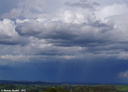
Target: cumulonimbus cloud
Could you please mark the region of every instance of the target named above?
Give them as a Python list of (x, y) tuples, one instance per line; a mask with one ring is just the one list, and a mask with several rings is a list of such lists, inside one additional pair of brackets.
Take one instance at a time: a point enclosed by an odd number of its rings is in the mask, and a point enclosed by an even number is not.
[[(127, 50), (126, 46), (128, 41), (127, 36), (127, 26), (122, 24), (123, 23), (127, 24), (127, 22), (123, 19), (122, 15), (118, 15), (121, 13), (111, 15), (107, 15), (109, 18), (105, 20), (101, 20), (97, 18), (96, 11), (97, 11), (94, 6), (94, 3), (90, 3), (86, 1), (82, 2), (77, 2), (73, 3), (67, 2), (68, 7), (55, 14), (44, 17), (44, 10), (43, 3), (38, 3), (44, 1), (38, 0), (38, 2), (34, 3), (35, 1), (34, 0), (30, 3), (27, 2), (30, 0), (26, 0), (27, 3), (20, 3), (20, 7), (16, 9), (12, 9), (12, 10), (18, 12), (16, 11), (21, 10), (15, 20), (5, 19), (4, 20), (0, 22), (1, 24), (0, 28), (1, 34), (0, 32), (1, 37), (0, 44), (13, 45), (19, 45), (17, 52), (14, 53), (18, 55), (22, 54), (27, 56), (32, 55), (39, 55), (51, 57), (53, 56), (57, 57), (58, 61), (63, 58), (63, 59), (67, 60), (81, 59), (83, 60), (90, 56), (97, 57), (104, 57), (106, 58), (111, 57), (120, 59), (124, 59), (122, 54), (126, 50)], [(121, 5), (122, 9), (127, 8), (127, 7)], [(24, 17), (26, 19), (21, 19), (20, 17)], [(115, 9), (115, 5), (111, 7)], [(6, 56), (2, 59), (4, 59), (9, 56)], [(12, 55), (11, 58), (6, 59), (10, 59), (14, 57)], [(125, 55), (125, 60), (127, 56), (128, 55)], [(22, 10), (23, 14), (22, 16), (21, 12)], [(12, 13), (8, 13), (9, 16)], [(41, 17), (37, 15), (42, 15)], [(127, 16), (124, 17), (127, 18)], [(26, 6), (26, 11), (25, 9)], [(104, 7), (103, 10), (105, 9)]]

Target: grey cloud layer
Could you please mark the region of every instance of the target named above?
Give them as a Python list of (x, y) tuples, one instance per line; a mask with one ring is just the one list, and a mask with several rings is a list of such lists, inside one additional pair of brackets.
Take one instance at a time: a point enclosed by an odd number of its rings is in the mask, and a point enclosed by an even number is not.
[(37, 58), (38, 56), (38, 55), (48, 61), (48, 58), (52, 58), (54, 55), (54, 59), (53, 60), (78, 60), (84, 60), (86, 57), (86, 59), (90, 57), (96, 58), (97, 57), (106, 57), (104, 58), (112, 57), (122, 59), (127, 59), (127, 52), (124, 50), (127, 50), (127, 47), (126, 47), (128, 39), (127, 41), (126, 37), (124, 32), (123, 37), (121, 33), (124, 30), (118, 30), (120, 29), (116, 28), (112, 22), (106, 22), (104, 23), (99, 21), (95, 21), (87, 23), (75, 24), (77, 23), (66, 23), (62, 21), (49, 21), (48, 23), (37, 21), (39, 20), (29, 20), (27, 21), (22, 23), (18, 23), (16, 27), (16, 31), (20, 36), (25, 37), (31, 38), (31, 42), (25, 47), (27, 52), (29, 52), (25, 54), (30, 54), (36, 55)]
[[(6, 19), (0, 21), (0, 44), (3, 45), (7, 45), (8, 47), (3, 55), (2, 53), (0, 57), (2, 59), (8, 60), (21, 61), (20, 59), (24, 57), (28, 59), (25, 61), (32, 61), (36, 59), (39, 61), (71, 61), (75, 60), (84, 61), (89, 60), (93, 58), (106, 58), (110, 57), (120, 59), (128, 59), (127, 44), (128, 46), (127, 26), (127, 22), (122, 14), (127, 13), (127, 11), (125, 11), (119, 15), (119, 12), (117, 15), (117, 10), (115, 10), (115, 6), (122, 7), (121, 9), (127, 8), (127, 6), (123, 4), (124, 5), (110, 5), (109, 7), (105, 7), (97, 12), (100, 14), (108, 10), (112, 9), (116, 12), (112, 14), (106, 14), (102, 17), (108, 17), (106, 20), (98, 19), (97, 18), (98, 15), (96, 14), (97, 10), (95, 9), (95, 5), (99, 5), (98, 3), (94, 2), (90, 3), (86, 0), (78, 2), (73, 3), (67, 2), (66, 5), (71, 6), (64, 9), (63, 9), (59, 12), (57, 14), (49, 15), (45, 13), (44, 12), (45, 7), (44, 3), (40, 3), (40, 2), (44, 2), (43, 0), (39, 0), (35, 2), (36, 1), (32, 0), (31, 1), (31, 3), (28, 3), (30, 0), (27, 0), (22, 3), (20, 3), (20, 7), (18, 8), (14, 8), (8, 13), (1, 15), (7, 18), (13, 18), (10, 16), (16, 14), (18, 15), (12, 17), (18, 18), (23, 17), (29, 19), (18, 19), (14, 20)], [(127, 19), (127, 16), (124, 17)], [(13, 47), (10, 45), (14, 45)], [(46, 15), (45, 17), (43, 16)]]
[(16, 27), (16, 31), (22, 36), (32, 36), (40, 39), (44, 39), (48, 41), (49, 42), (58, 44), (63, 45), (71, 46), (75, 46), (76, 45), (81, 46), (85, 45), (89, 43), (103, 43), (112, 42), (116, 42), (117, 38), (115, 37), (114, 39), (114, 33), (115, 35), (116, 31), (114, 28), (112, 23), (100, 23), (100, 21), (95, 21), (94, 23), (90, 23), (74, 24), (70, 24), (62, 22), (56, 21), (51, 22), (47, 23), (39, 22), (35, 20), (33, 21), (29, 21), (22, 24), (20, 24)]

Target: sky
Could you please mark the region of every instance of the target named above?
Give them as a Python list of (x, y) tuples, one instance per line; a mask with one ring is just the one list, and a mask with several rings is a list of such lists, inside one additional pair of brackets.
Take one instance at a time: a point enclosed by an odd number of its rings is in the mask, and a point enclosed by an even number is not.
[(128, 0), (0, 0), (0, 80), (23, 80), (38, 81), (61, 82), (73, 82), (96, 83), (128, 83), (128, 32), (127, 28), (128, 22)]

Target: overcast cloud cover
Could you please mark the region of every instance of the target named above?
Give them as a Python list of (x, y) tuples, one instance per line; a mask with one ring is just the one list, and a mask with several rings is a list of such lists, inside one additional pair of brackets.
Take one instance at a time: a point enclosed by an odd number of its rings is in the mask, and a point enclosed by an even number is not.
[[(89, 82), (121, 83), (128, 82), (128, 32), (127, 28), (128, 22), (128, 0), (0, 0), (0, 70), (1, 75), (0, 79), (17, 80), (31, 80), (54, 81)], [(24, 70), (24, 74), (21, 78), (21, 74)]]

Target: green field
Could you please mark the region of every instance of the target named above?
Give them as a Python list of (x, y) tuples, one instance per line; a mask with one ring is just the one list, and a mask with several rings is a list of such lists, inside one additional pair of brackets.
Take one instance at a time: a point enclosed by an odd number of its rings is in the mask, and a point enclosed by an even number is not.
[(121, 92), (128, 92), (128, 85), (116, 85), (117, 90), (119, 90)]
[(5, 84), (1, 84), (0, 87), (1, 91), (3, 89), (11, 90), (14, 89), (26, 89), (27, 91), (28, 92), (128, 92), (128, 85), (92, 85), (94, 86), (86, 85), (17, 85)]

